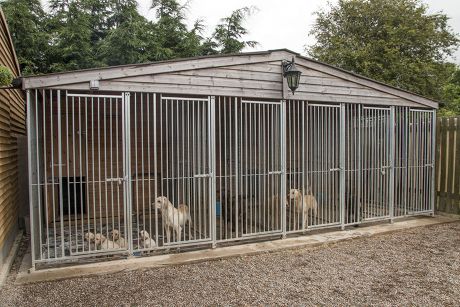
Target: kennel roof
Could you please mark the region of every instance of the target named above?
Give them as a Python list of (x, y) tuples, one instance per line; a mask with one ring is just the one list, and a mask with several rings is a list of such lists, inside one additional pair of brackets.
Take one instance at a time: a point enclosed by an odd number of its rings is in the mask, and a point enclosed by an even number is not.
[[(99, 68), (23, 77), (23, 90), (42, 88), (76, 91), (90, 91), (90, 82), (99, 80), (99, 91), (136, 92), (152, 92), (169, 94), (196, 95), (236, 96), (257, 99), (292, 99), (331, 103), (358, 103), (387, 106), (391, 105), (427, 108), (438, 108), (438, 102), (418, 95), (303, 56), (287, 49), (222, 55), (216, 55), (128, 65)], [(295, 58), (297, 68), (302, 71), (299, 88), (292, 94), (283, 80), (281, 61)]]

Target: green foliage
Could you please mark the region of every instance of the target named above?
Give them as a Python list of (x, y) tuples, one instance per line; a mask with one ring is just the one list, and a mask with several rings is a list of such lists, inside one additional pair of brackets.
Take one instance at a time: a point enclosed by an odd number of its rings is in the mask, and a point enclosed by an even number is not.
[(49, 43), (51, 48), (50, 53), (51, 59), (50, 67), (52, 71), (62, 71), (89, 68), (97, 66), (97, 55), (93, 47), (97, 44), (97, 40), (94, 35), (92, 22), (93, 18), (85, 5), (85, 1), (56, 1), (51, 5), (52, 9), (50, 17), (48, 21), (48, 29), (52, 38)]
[(11, 71), (6, 67), (2, 65), (0, 65), (0, 86), (7, 86), (11, 84), (13, 80), (13, 75)]
[(187, 3), (182, 6), (178, 0), (152, 0), (152, 7), (156, 14), (156, 20), (148, 20), (138, 13), (137, 0), (48, 0), (49, 12), (44, 12), (39, 0), (0, 0), (8, 21), (17, 53), (19, 58), (23, 74), (32, 74), (89, 68), (111, 65), (118, 65), (196, 56), (240, 51), (244, 48), (254, 46), (255, 42), (247, 42), (242, 39), (248, 31), (241, 25), (250, 14), (251, 9), (245, 8), (236, 11), (229, 17), (223, 19), (223, 23), (216, 28), (215, 35), (209, 38), (203, 37), (204, 25), (203, 20), (198, 20), (190, 30), (186, 19)]
[(48, 57), (49, 45), (48, 47), (49, 36), (45, 29), (45, 25), (47, 17), (41, 6), (40, 0), (10, 0), (6, 1), (0, 1), (3, 10), (7, 18), (9, 28), (15, 47), (21, 69), (24, 75), (32, 74), (42, 72), (42, 73), (49, 72), (48, 61)]
[(221, 19), (221, 23), (216, 28), (213, 36), (215, 40), (217, 48), (220, 53), (235, 53), (240, 52), (246, 47), (253, 47), (257, 46), (258, 42), (254, 41), (245, 41), (241, 38), (249, 32), (246, 29), (243, 24), (247, 18), (253, 14), (256, 9), (255, 7), (243, 7), (232, 12), (232, 14), (228, 17)]
[(444, 103), (439, 110), (438, 115), (443, 116), (449, 116), (460, 115), (460, 68), (457, 66), (452, 68), (453, 71), (449, 80), (447, 84), (443, 86), (443, 91), (442, 100)]
[(448, 17), (443, 13), (428, 14), (427, 7), (419, 0), (339, 0), (337, 5), (329, 4), (328, 9), (316, 12), (316, 22), (310, 34), (316, 38), (317, 42), (307, 50), (310, 56), (321, 61), (355, 72), (434, 99), (442, 98), (443, 86), (450, 75), (447, 67), (446, 58), (454, 53), (459, 44), (459, 39), (452, 31), (448, 24)]

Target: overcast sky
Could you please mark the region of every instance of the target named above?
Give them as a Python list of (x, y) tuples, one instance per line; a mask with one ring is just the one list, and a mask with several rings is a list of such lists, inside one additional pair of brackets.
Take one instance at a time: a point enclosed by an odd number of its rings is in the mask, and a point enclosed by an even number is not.
[[(249, 50), (263, 50), (285, 48), (290, 49), (299, 53), (305, 53), (305, 46), (314, 43), (314, 38), (307, 36), (314, 22), (313, 12), (327, 5), (327, 0), (285, 0), (281, 1), (277, 0), (191, 0), (188, 15), (188, 21), (191, 25), (198, 18), (204, 19), (207, 27), (208, 34), (210, 34), (218, 22), (220, 18), (228, 16), (234, 10), (246, 6), (254, 6), (258, 8), (258, 12), (251, 16), (246, 25), (250, 32), (246, 39), (259, 41), (260, 45), (254, 49)], [(450, 24), (456, 33), (460, 33), (460, 2), (457, 0), (423, 0), (429, 5), (431, 13), (442, 11), (448, 15), (451, 19)], [(150, 8), (151, 0), (138, 0), (141, 13), (150, 19), (154, 19), (154, 13)], [(460, 64), (460, 52), (458, 50), (455, 61)], [(337, 0), (329, 0), (334, 4)], [(182, 0), (181, 3), (186, 2)]]

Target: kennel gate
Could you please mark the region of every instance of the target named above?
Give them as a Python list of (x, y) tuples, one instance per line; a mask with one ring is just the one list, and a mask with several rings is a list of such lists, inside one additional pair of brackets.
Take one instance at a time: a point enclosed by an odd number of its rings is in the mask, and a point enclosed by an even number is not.
[(216, 186), (217, 204), (218, 211), (216, 215), (216, 235), (219, 242), (238, 240), (247, 238), (281, 234), (282, 230), (281, 183), (281, 126), (281, 101), (256, 101), (230, 97), (217, 97), (216, 102)]
[[(289, 100), (286, 105), (287, 172), (287, 197), (286, 223), (287, 233), (303, 232), (307, 229), (337, 226), (341, 224), (340, 201), (340, 176), (341, 164), (340, 153), (343, 145), (340, 141), (340, 133), (343, 122), (341, 116), (341, 106), (337, 103), (332, 105), (309, 103), (305, 101)], [(303, 217), (302, 213), (305, 208), (303, 202), (300, 210), (296, 207), (295, 202), (300, 201), (290, 197), (291, 191), (299, 190), (302, 195), (314, 195), (317, 202), (317, 209), (308, 211), (307, 219)]]
[[(404, 107), (373, 107), (356, 104), (320, 104), (296, 100), (266, 101), (241, 99), (237, 97), (191, 96), (177, 97), (151, 93), (122, 93), (100, 94), (76, 93), (57, 90), (36, 89), (27, 92), (27, 101), (32, 237), (34, 264), (59, 260), (72, 260), (96, 255), (135, 254), (181, 246), (217, 243), (298, 232), (323, 227), (334, 227), (417, 214), (433, 213), (435, 112)], [(181, 204), (188, 204), (191, 222), (181, 229), (180, 240), (174, 231), (170, 241), (166, 241), (161, 212), (154, 204), (157, 196), (166, 196), (176, 208)], [(108, 238), (112, 229), (118, 229), (127, 240), (127, 246), (109, 250), (98, 250), (84, 239), (85, 232), (101, 232)], [(289, 196), (291, 189), (299, 189), (302, 195), (311, 194), (317, 201), (317, 212), (308, 211), (308, 218), (304, 219)], [(155, 247), (143, 247), (138, 236), (143, 229), (157, 242)]]

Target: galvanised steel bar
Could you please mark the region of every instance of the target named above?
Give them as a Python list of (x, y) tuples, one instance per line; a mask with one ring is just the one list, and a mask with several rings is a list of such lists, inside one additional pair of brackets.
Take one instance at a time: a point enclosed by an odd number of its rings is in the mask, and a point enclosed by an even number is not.
[(287, 230), (286, 223), (286, 206), (285, 201), (287, 197), (286, 188), (286, 171), (287, 173), (286, 164), (286, 100), (281, 100), (280, 111), (280, 119), (279, 117), (280, 125), (280, 147), (281, 151), (280, 156), (281, 162), (280, 160), (281, 166), (281, 223), (282, 237), (285, 238)]
[[(67, 196), (67, 203), (69, 230), (69, 244), (71, 248), (73, 244), (72, 231), (73, 229), (71, 213), (72, 212), (70, 200), (71, 191), (70, 190), (70, 161), (69, 157), (70, 153), (69, 142), (69, 109), (68, 98), (66, 95), (64, 100), (65, 106), (65, 134), (64, 132), (66, 143), (66, 171), (67, 179), (66, 190)], [(63, 186), (63, 178), (61, 172), (60, 181)], [(75, 245), (78, 246), (78, 240), (75, 240)], [(60, 220), (63, 221), (63, 215)], [(77, 235), (77, 232), (74, 234)], [(76, 219), (76, 213), (75, 216)]]
[(345, 182), (345, 123), (345, 118), (346, 120), (345, 113), (345, 104), (342, 103), (340, 106), (340, 139), (339, 143), (340, 151), (339, 149), (340, 155), (339, 167), (340, 169), (340, 190), (339, 188), (340, 194), (340, 224), (343, 230), (345, 226), (345, 187), (346, 189)]
[(363, 165), (362, 162), (362, 152), (361, 148), (363, 148), (362, 133), (362, 105), (357, 105), (358, 113), (358, 121), (357, 119), (356, 124), (358, 131), (358, 142), (356, 151), (358, 164), (358, 168), (357, 181), (358, 179), (357, 187), (358, 193), (357, 191), (356, 200), (357, 219), (353, 222), (359, 223), (363, 219), (362, 214), (363, 199), (362, 182)]
[(63, 163), (62, 158), (62, 126), (61, 119), (62, 115), (61, 108), (61, 91), (57, 89), (57, 114), (58, 120), (57, 125), (58, 125), (57, 129), (58, 149), (58, 171), (59, 193), (59, 203), (60, 221), (61, 251), (63, 257), (65, 255), (65, 251), (64, 247), (65, 247), (64, 241), (65, 237), (64, 228), (64, 216), (63, 211), (64, 211), (63, 188), (63, 184), (62, 180), (63, 176), (62, 167)]
[(216, 235), (216, 176), (215, 169), (216, 159), (215, 136), (215, 96), (209, 97), (208, 110), (208, 132), (209, 134), (208, 139), (208, 143), (210, 161), (209, 170), (211, 177), (210, 187), (209, 191), (209, 195), (211, 210), (210, 209), (211, 219), (210, 223), (211, 227), (211, 234), (212, 246), (215, 247), (217, 238)]
[(394, 195), (395, 175), (395, 164), (394, 160), (395, 160), (394, 156), (395, 148), (395, 107), (391, 107), (390, 112), (389, 129), (390, 127), (389, 134), (390, 143), (389, 150), (389, 173), (390, 171), (389, 178), (389, 193), (388, 198), (389, 208), (390, 222), (393, 223), (394, 215), (394, 204), (395, 204), (394, 200), (395, 194)]
[[(28, 113), (27, 120), (29, 125), (28, 128), (28, 141), (33, 141), (32, 136), (32, 125), (35, 125), (35, 132), (34, 130), (35, 140), (34, 144), (36, 157), (36, 168), (37, 176), (36, 174), (37, 192), (38, 214), (38, 242), (34, 242), (36, 237), (34, 232), (37, 230), (35, 228), (37, 225), (35, 224), (36, 212), (31, 210), (31, 227), (32, 231), (31, 242), (31, 248), (34, 254), (33, 255), (32, 268), (35, 269), (35, 261), (38, 257), (35, 253), (38, 243), (40, 252), (43, 246), (42, 211), (42, 200), (41, 187), (46, 185), (45, 179), (42, 179), (40, 175), (40, 164), (46, 165), (44, 158), (40, 159), (40, 130), (44, 130), (39, 128), (40, 117), (39, 114), (39, 103), (38, 96), (39, 92), (36, 88), (34, 91), (35, 109), (35, 113), (32, 113), (32, 105), (31, 107), (32, 100), (30, 96), (31, 92), (27, 90), (27, 101)], [(32, 145), (29, 145), (28, 155), (30, 156), (32, 151)], [(29, 173), (33, 172), (32, 168), (29, 164)], [(33, 194), (30, 194), (30, 201), (33, 201)], [(39, 254), (39, 259), (43, 259), (41, 251)], [(33, 184), (33, 181), (29, 178), (29, 184)], [(31, 208), (33, 209), (34, 205), (32, 203)], [(34, 114), (33, 121), (31, 115)], [(32, 164), (32, 161), (28, 162)], [(34, 241), (32, 245), (32, 240)]]
[(431, 123), (432, 128), (431, 131), (431, 164), (431, 181), (430, 194), (431, 192), (430, 206), (431, 214), (434, 215), (435, 205), (435, 166), (436, 144), (436, 110), (432, 110)]
[[(41, 242), (35, 242), (35, 236), (34, 234), (36, 230), (35, 219), (36, 213), (34, 209), (35, 203), (37, 200), (33, 191), (33, 172), (35, 171), (32, 166), (32, 147), (33, 149), (32, 142), (33, 125), (32, 118), (32, 103), (30, 90), (26, 91), (27, 125), (27, 135), (28, 149), (28, 166), (29, 172), (28, 176), (29, 182), (28, 188), (29, 194), (29, 207), (31, 218), (30, 222), (32, 232), (31, 239), (31, 248), (32, 266), (32, 270), (36, 269), (35, 268), (36, 259), (36, 244), (39, 243), (40, 251), (42, 247)], [(39, 165), (37, 162), (36, 167), (37, 174), (36, 178), (37, 186), (37, 192), (40, 188), (39, 181), (40, 183), (39, 172)], [(35, 138), (38, 140), (38, 128), (35, 131)], [(37, 112), (33, 119), (37, 123)], [(34, 144), (37, 149), (38, 147), (38, 141)], [(39, 229), (39, 235), (41, 239), (41, 229)], [(37, 94), (35, 90), (35, 97), (37, 100)], [(38, 153), (37, 155), (37, 161), (38, 159)], [(40, 214), (39, 216), (39, 222), (40, 220)], [(40, 257), (41, 260), (41, 254)]]
[[(51, 90), (49, 91), (50, 95), (49, 107), (50, 117), (50, 134), (49, 132), (50, 140), (50, 156), (51, 160), (50, 163), (51, 181), (51, 185), (52, 205), (52, 221), (53, 225), (54, 247), (58, 246), (57, 245), (56, 213), (55, 192), (55, 181), (54, 170), (55, 166), (54, 157), (54, 136), (55, 128), (54, 130), (53, 111), (53, 91)], [(54, 258), (56, 258), (57, 254), (55, 249)], [(48, 258), (50, 256), (48, 250)]]
[(241, 190), (239, 184), (239, 175), (241, 174), (239, 164), (239, 153), (238, 146), (240, 138), (241, 138), (239, 134), (238, 127), (238, 99), (233, 97), (234, 115), (234, 134), (235, 140), (234, 144), (235, 174), (235, 197), (234, 195), (235, 203), (235, 213), (234, 217), (235, 221), (235, 234), (236, 238), (239, 238), (239, 226), (240, 228), (239, 221), (239, 196)]
[[(304, 194), (311, 193), (311, 189), (308, 189), (305, 181), (306, 173), (306, 153), (308, 144), (308, 140), (306, 134), (307, 134), (305, 130), (306, 114), (305, 110), (308, 106), (306, 101), (298, 101), (301, 106), (301, 112), (299, 112), (301, 115), (301, 119), (299, 119), (301, 123), (301, 136), (300, 135), (301, 143), (301, 156), (300, 154), (301, 162), (301, 189)], [(304, 221), (304, 225), (301, 227), (305, 230), (308, 226), (308, 220)]]
[(122, 115), (123, 123), (123, 137), (124, 143), (123, 154), (124, 168), (123, 166), (124, 186), (124, 206), (123, 210), (125, 219), (127, 240), (128, 246), (128, 251), (132, 256), (133, 252), (133, 244), (132, 209), (132, 185), (131, 180), (132, 176), (131, 169), (131, 156), (130, 117), (130, 101), (131, 103), (130, 93), (124, 93), (123, 96), (123, 117)]

